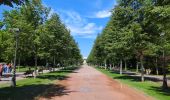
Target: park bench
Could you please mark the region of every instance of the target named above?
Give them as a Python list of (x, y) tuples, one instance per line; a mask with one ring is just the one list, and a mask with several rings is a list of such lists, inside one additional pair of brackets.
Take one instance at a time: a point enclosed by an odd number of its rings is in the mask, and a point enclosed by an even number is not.
[(13, 76), (12, 75), (12, 73), (3, 73), (2, 77), (6, 77), (5, 78)]
[(39, 68), (41, 69), (38, 69), (38, 73), (40, 74), (41, 72), (43, 75), (43, 68)]
[(31, 74), (33, 77), (33, 74), (34, 70), (28, 70), (24, 73), (25, 77), (26, 77), (26, 76)]

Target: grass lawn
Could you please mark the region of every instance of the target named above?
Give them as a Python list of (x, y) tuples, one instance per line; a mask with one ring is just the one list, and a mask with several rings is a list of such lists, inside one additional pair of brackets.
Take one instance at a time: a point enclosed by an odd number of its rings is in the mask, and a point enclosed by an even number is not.
[(161, 84), (147, 80), (144, 82), (140, 82), (140, 78), (138, 77), (134, 77), (125, 75), (121, 75), (117, 73), (116, 73), (106, 70), (98, 68), (96, 69), (102, 72), (108, 76), (119, 81), (128, 85), (131, 87), (136, 89), (139, 90), (143, 91), (145, 94), (153, 97), (157, 100), (170, 100), (170, 88), (166, 90), (162, 90), (161, 85)]
[[(25, 72), (30, 69), (29, 68), (29, 67), (17, 66), (16, 71), (17, 72)], [(33, 69), (34, 71), (34, 67), (30, 67), (32, 71)]]
[[(16, 88), (12, 88), (8, 86), (10, 85), (5, 85), (5, 84), (0, 86), (0, 100), (30, 100), (37, 99), (35, 98), (42, 95), (47, 97), (48, 99), (48, 96), (51, 92), (52, 95), (52, 93), (56, 95), (64, 95), (67, 93), (64, 93), (65, 87), (61, 85), (57, 85), (55, 84), (57, 80), (63, 80), (69, 77), (66, 75), (70, 73), (74, 70), (78, 68), (79, 67), (69, 67), (69, 68), (54, 72), (43, 74), (39, 76), (35, 79), (33, 78), (29, 78), (22, 80), (17, 81), (17, 86)], [(48, 90), (51, 89), (51, 87), (55, 90)], [(46, 95), (47, 91), (48, 93), (48, 95)]]

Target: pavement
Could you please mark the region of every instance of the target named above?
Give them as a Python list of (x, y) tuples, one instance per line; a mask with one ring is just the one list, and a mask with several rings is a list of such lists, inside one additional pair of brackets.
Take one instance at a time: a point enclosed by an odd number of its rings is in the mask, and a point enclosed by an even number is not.
[[(145, 80), (148, 80), (160, 83), (162, 84), (163, 79), (163, 75), (149, 75), (145, 74), (144, 77), (145, 75)], [(141, 77), (141, 74), (139, 73), (129, 71), (126, 71), (122, 73), (133, 77)], [(170, 78), (168, 75), (167, 78), (167, 83), (170, 87)]]
[(66, 80), (63, 80), (59, 82), (56, 82), (56, 86), (53, 87), (46, 92), (47, 93), (40, 97), (39, 96), (39, 100), (152, 100), (154, 99), (145, 94), (135, 89), (133, 89), (129, 87), (128, 86), (110, 78), (104, 74), (98, 71), (94, 68), (86, 65), (83, 65), (81, 68), (70, 74)]

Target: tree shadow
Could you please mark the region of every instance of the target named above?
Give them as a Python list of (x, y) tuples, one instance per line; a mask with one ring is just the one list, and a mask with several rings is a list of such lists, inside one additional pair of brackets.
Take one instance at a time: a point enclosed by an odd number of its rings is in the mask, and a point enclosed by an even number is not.
[[(127, 79), (133, 81), (137, 81), (135, 82), (140, 81), (141, 81), (141, 76), (136, 76), (138, 75), (134, 72), (129, 72), (123, 71), (122, 74), (124, 75), (115, 77), (113, 78), (118, 79), (122, 79), (126, 80)], [(162, 81), (162, 79), (154, 77), (144, 76), (145, 80), (147, 81), (160, 82)], [(111, 71), (111, 73), (114, 73), (119, 74), (119, 71)]]
[[(70, 90), (66, 89), (66, 86), (59, 84), (43, 84), (39, 83), (42, 81), (37, 81), (36, 84), (24, 85), (19, 85), (15, 88), (8, 87), (4, 87), (0, 88), (0, 100), (31, 100), (38, 99), (38, 97), (47, 98), (45, 99), (50, 99), (55, 96), (58, 96), (69, 95), (69, 93), (73, 92), (77, 92), (75, 91), (68, 91)], [(63, 69), (59, 71), (51, 72), (50, 73), (37, 76), (37, 79), (48, 79), (52, 81), (55, 80), (65, 80), (70, 77), (66, 76), (66, 73), (70, 73), (75, 71), (76, 70), (80, 68), (76, 67), (75, 68), (71, 68)]]
[[(56, 71), (52, 72), (51, 71), (48, 75), (42, 74), (36, 77), (42, 79), (56, 80), (64, 80), (70, 77), (66, 76), (67, 75), (62, 75), (62, 73), (78, 73), (74, 71), (79, 69), (79, 67), (69, 67), (71, 68), (67, 68)], [(58, 73), (60, 74), (61, 72), (61, 75), (55, 74)], [(31, 75), (30, 79), (32, 77)]]
[[(119, 79), (128, 80), (138, 82), (142, 81), (141, 80), (141, 76), (132, 76), (124, 75), (122, 76), (117, 76), (113, 78), (115, 79)], [(162, 80), (162, 79), (151, 77), (149, 77), (145, 76), (145, 81), (150, 81), (157, 82), (161, 82)]]
[(50, 98), (56, 96), (60, 96), (67, 95), (71, 92), (73, 91), (68, 91), (65, 86), (60, 85), (48, 84), (33, 84), (31, 85), (18, 86), (15, 88), (8, 87), (2, 88), (0, 90), (0, 100), (33, 100), (37, 98), (39, 96), (46, 98)]
[(149, 89), (159, 92), (161, 94), (168, 96), (170, 96), (170, 88), (164, 89), (161, 87), (155, 87), (153, 86)]
[[(62, 69), (56, 72), (61, 73), (78, 73), (76, 71), (80, 69), (80, 67), (67, 67), (63, 69)], [(52, 71), (51, 73), (53, 73)]]
[(37, 78), (44, 79), (48, 79), (53, 81), (54, 80), (64, 80), (70, 77), (63, 75), (43, 75), (41, 76), (37, 76)]
[(72, 92), (77, 92), (75, 91), (71, 91), (67, 89), (66, 88), (66, 87), (59, 85), (56, 86), (58, 87), (52, 87), (50, 88), (40, 96), (40, 97), (48, 99), (52, 99), (52, 97), (61, 96), (68, 95)]
[(125, 76), (118, 76), (114, 77), (114, 79), (118, 79), (127, 80), (138, 82), (140, 81), (140, 77), (138, 76), (129, 76), (123, 75)]
[[(131, 75), (138, 75), (134, 72), (132, 72), (122, 71), (122, 74)], [(113, 70), (115, 71), (111, 71), (109, 72), (119, 74), (121, 72), (117, 70)]]
[(58, 73), (78, 73), (76, 71), (68, 70), (62, 70), (58, 71)]

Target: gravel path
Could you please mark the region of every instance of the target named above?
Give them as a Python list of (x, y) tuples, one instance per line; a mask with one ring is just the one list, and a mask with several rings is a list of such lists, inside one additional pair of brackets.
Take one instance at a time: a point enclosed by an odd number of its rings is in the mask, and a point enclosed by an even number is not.
[[(152, 98), (147, 96), (142, 93), (123, 84), (119, 83), (119, 82), (108, 77), (102, 73), (98, 71), (92, 67), (86, 66), (88, 65), (83, 65), (83, 67), (73, 73), (69, 75), (69, 78), (60, 82), (56, 85), (58, 85), (66, 88), (56, 88), (56, 91), (54, 87), (53, 90), (53, 92), (47, 92), (47, 95), (39, 98), (41, 99), (39, 100), (45, 100), (49, 99), (54, 100), (152, 100)], [(59, 92), (56, 92), (57, 91)]]

